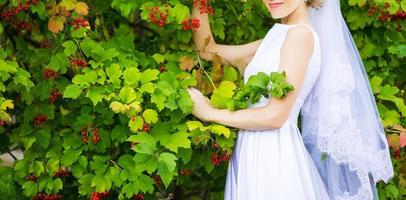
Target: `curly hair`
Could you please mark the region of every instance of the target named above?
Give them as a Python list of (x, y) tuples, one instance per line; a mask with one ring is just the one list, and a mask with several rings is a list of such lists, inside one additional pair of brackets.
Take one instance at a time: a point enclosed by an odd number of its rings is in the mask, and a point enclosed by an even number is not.
[(316, 8), (316, 9), (320, 8), (325, 1), (326, 0), (307, 0), (306, 5), (312, 7), (312, 8)]

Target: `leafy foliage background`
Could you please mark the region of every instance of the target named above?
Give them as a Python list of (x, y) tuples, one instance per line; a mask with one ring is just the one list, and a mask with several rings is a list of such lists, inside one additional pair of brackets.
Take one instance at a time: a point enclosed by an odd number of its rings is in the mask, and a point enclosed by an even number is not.
[[(237, 106), (227, 104), (237, 88), (242, 86), (242, 78), (238, 70), (230, 66), (223, 66), (217, 62), (208, 62), (199, 59), (191, 43), (192, 30), (182, 30), (182, 23), (189, 15), (193, 1), (168, 0), (168, 18), (163, 26), (156, 25), (149, 20), (151, 6), (159, 6), (161, 12), (165, 14), (166, 2), (155, 0), (90, 0), (86, 1), (66, 0), (12, 1), (0, 0), (1, 15), (0, 31), (0, 125), (0, 152), (6, 152), (16, 148), (24, 148), (24, 158), (13, 165), (0, 167), (0, 196), (5, 199), (29, 199), (41, 192), (63, 195), (63, 199), (87, 199), (103, 192), (109, 192), (105, 199), (141, 199), (137, 194), (149, 199), (222, 199), (227, 166), (227, 162), (213, 162), (214, 153), (224, 157), (231, 153), (237, 130), (219, 125), (199, 122), (190, 115), (192, 103), (185, 89), (190, 86), (196, 86), (209, 96), (213, 94), (211, 101), (215, 106), (232, 109)], [(406, 53), (405, 22), (406, 1), (396, 0), (350, 0), (341, 2), (342, 12), (350, 28), (365, 65), (379, 108), (380, 116), (386, 129), (396, 175), (389, 183), (378, 183), (380, 199), (403, 199), (406, 194), (406, 161), (405, 157), (406, 133), (406, 111), (405, 100), (406, 74), (405, 57)], [(218, 44), (243, 44), (263, 37), (274, 22), (260, 0), (245, 0), (225, 1), (210, 1), (215, 13), (210, 19), (212, 30)], [(8, 13), (25, 4), (29, 5), (17, 13)]]

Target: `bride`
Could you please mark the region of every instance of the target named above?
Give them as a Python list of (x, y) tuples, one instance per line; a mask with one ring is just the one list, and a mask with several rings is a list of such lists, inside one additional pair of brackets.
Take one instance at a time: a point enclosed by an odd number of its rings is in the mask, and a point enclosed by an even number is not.
[[(261, 72), (286, 71), (286, 80), (296, 88), (282, 99), (262, 97), (259, 102), (249, 105), (249, 108), (232, 112), (228, 110), (213, 108), (206, 97), (195, 88), (187, 89), (194, 103), (193, 114), (203, 121), (218, 123), (240, 129), (232, 156), (229, 162), (224, 196), (225, 200), (306, 199), (318, 199), (322, 200), (335, 199), (378, 199), (375, 185), (379, 180), (387, 181), (394, 175), (390, 159), (387, 143), (364, 67), (351, 35), (341, 15), (339, 0), (272, 0), (262, 0), (273, 18), (281, 19), (281, 23), (277, 23), (269, 30), (264, 38), (244, 45), (224, 45), (215, 43), (209, 26), (207, 14), (202, 14), (194, 7), (192, 15), (200, 19), (201, 25), (197, 32), (193, 33), (193, 41), (201, 57), (208, 60), (213, 59), (213, 52), (220, 56), (222, 64), (230, 64), (238, 68), (243, 73), (245, 84), (251, 75)], [(297, 119), (300, 112), (302, 117), (301, 133), (297, 125)]]

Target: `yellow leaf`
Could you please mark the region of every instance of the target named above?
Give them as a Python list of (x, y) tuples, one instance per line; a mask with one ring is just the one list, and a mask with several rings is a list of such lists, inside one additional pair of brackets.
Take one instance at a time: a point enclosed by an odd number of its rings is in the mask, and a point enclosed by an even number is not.
[(51, 32), (56, 33), (62, 31), (64, 27), (64, 24), (66, 20), (66, 18), (62, 16), (53, 16), (49, 19), (48, 24), (48, 28)]
[(224, 135), (226, 137), (224, 138), (229, 138), (231, 133), (229, 129), (227, 127), (220, 125), (212, 125), (211, 124), (210, 129), (214, 134), (220, 135)]
[(72, 10), (76, 8), (75, 7), (76, 0), (62, 0), (59, 4), (59, 5), (64, 7), (68, 10)]
[(77, 4), (76, 2), (75, 10), (78, 14), (82, 15), (86, 15), (88, 14), (88, 10), (89, 8), (87, 4), (83, 2), (78, 2)]
[(129, 106), (130, 108), (134, 108), (134, 109), (137, 113), (141, 111), (142, 109), (140, 105), (140, 102), (139, 101), (136, 101), (132, 102)]
[(115, 101), (110, 104), (110, 108), (111, 108), (113, 112), (118, 113), (124, 113), (129, 110), (129, 106), (116, 101)]
[(14, 108), (14, 104), (13, 104), (12, 100), (5, 100), (1, 105), (0, 109), (1, 108), (3, 110), (5, 110), (9, 108), (9, 109), (13, 109)]
[(204, 131), (208, 129), (205, 127), (204, 126), (200, 121), (187, 121), (186, 124), (188, 128), (189, 131), (194, 131), (192, 130), (198, 129)]

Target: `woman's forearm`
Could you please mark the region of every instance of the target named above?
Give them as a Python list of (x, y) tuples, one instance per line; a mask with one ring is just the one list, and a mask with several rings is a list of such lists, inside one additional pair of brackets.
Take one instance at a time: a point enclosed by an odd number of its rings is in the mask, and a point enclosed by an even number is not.
[(272, 112), (270, 112), (270, 109), (264, 106), (262, 107), (253, 108), (249, 108), (242, 110), (232, 111), (225, 109), (214, 109), (209, 119), (210, 122), (213, 122), (227, 126), (234, 127), (239, 129), (252, 130), (256, 130), (271, 129), (280, 128), (282, 125), (281, 120)]
[[(200, 12), (197, 6), (194, 6), (191, 15), (191, 17), (198, 18), (200, 22), (200, 27), (196, 30), (198, 31), (192, 31), (193, 42), (199, 52), (199, 53), (203, 53), (205, 57), (210, 55), (200, 51), (202, 51), (204, 47), (206, 51), (210, 51), (211, 49), (215, 44), (214, 38), (213, 38), (209, 22), (209, 18), (207, 13), (200, 14)], [(206, 45), (206, 41), (209, 41), (208, 45), (207, 43)], [(207, 38), (211, 39), (207, 40)]]

